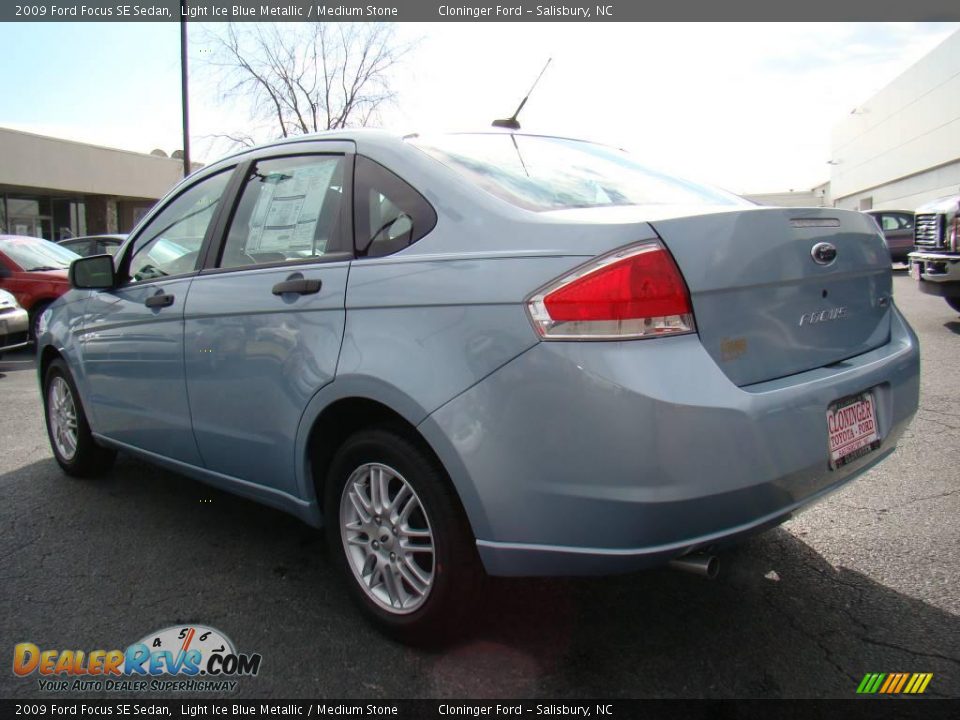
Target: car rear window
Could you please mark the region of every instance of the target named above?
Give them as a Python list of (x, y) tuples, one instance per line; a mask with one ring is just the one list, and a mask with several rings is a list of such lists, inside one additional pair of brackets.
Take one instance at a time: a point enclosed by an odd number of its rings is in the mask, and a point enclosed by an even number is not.
[(727, 192), (667, 175), (647, 168), (634, 161), (623, 151), (583, 141), (506, 133), (460, 134), (408, 138), (409, 142), (486, 191), (517, 206), (534, 211), (613, 206), (678, 204), (683, 205), (750, 205), (746, 200)]

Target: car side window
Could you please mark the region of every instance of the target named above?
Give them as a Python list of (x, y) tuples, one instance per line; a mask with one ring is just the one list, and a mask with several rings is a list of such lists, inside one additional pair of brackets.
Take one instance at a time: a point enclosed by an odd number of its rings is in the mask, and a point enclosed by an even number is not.
[(343, 250), (342, 235), (343, 180), (345, 163), (343, 155), (313, 155), (307, 156), (278, 158), (259, 161), (250, 167), (240, 198), (232, 219), (218, 267), (227, 268), (307, 260), (321, 257), (328, 253)]
[(378, 257), (394, 253), (416, 242), (432, 230), (437, 221), (436, 212), (426, 199), (415, 189), (395, 174), (381, 165), (363, 156), (357, 156), (355, 162), (354, 185), (354, 209), (355, 249), (358, 257)]
[(200, 250), (206, 233), (232, 173), (232, 169), (220, 172), (193, 185), (170, 202), (143, 228), (135, 242), (129, 264), (128, 273), (130, 282), (144, 282), (167, 276), (192, 272), (197, 268)]
[(883, 230), (898, 230), (901, 226), (898, 221), (897, 216), (891, 215), (881, 215), (881, 225)]
[(95, 242), (87, 240), (59, 243), (64, 247), (82, 256), (86, 256), (95, 254)]

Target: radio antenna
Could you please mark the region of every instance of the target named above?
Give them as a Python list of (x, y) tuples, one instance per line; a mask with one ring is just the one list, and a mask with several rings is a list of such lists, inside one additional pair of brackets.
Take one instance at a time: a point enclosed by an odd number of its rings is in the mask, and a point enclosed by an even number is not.
[(507, 118), (493, 120), (492, 127), (503, 128), (513, 130), (519, 130), (521, 127), (517, 119), (519, 114), (524, 107), (529, 97), (537, 85), (553, 58), (549, 58), (526, 95), (522, 100), (516, 110), (511, 117)]

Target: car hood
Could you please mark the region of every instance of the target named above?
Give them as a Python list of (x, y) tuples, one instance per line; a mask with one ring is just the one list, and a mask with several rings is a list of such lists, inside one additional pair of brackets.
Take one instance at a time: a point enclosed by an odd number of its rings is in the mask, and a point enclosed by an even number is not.
[(956, 213), (960, 207), (960, 196), (947, 196), (929, 202), (917, 208), (916, 213)]
[(26, 271), (27, 276), (34, 279), (40, 279), (65, 284), (69, 284), (68, 275), (68, 270)]

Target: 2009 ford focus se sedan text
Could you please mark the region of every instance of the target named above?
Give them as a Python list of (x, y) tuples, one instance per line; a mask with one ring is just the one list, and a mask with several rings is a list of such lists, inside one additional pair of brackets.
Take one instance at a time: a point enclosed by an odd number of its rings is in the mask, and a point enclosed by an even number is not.
[(918, 405), (918, 341), (893, 302), (888, 251), (871, 217), (843, 210), (758, 207), (732, 195), (650, 171), (622, 152), (586, 142), (503, 132), (399, 137), (374, 130), (306, 136), (233, 155), (188, 177), (157, 205), (116, 254), (73, 261), (70, 290), (41, 317), (38, 364), (50, 439), (57, 461), (69, 475), (105, 472), (119, 449), (293, 514), (327, 531), (330, 549), (360, 604), (384, 629), (412, 641), (444, 633), (465, 618), (484, 576), (597, 574), (629, 571), (705, 554), (729, 541), (774, 526), (890, 455)]

